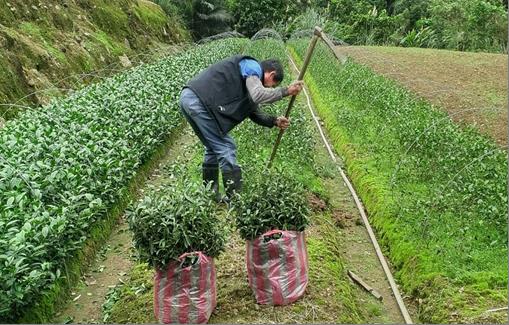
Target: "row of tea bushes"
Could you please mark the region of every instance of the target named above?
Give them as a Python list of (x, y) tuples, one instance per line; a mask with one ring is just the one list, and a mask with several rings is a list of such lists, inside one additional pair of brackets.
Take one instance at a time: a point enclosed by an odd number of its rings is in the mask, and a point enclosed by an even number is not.
[[(279, 131), (276, 127), (268, 129), (251, 122), (245, 122), (232, 133), (238, 145), (239, 163), (245, 166), (245, 186), (240, 200), (234, 201), (233, 207), (236, 213), (237, 226), (242, 237), (247, 240), (251, 240), (272, 229), (303, 231), (309, 223), (306, 191), (320, 190), (318, 185), (314, 183), (315, 179), (313, 163), (314, 141), (312, 135), (312, 130), (305, 116), (302, 105), (296, 104), (290, 115), (291, 125), (285, 132), (277, 152), (272, 170), (266, 168), (275, 140)], [(291, 73), (288, 68), (287, 53), (284, 44), (280, 41), (271, 39), (252, 41), (245, 49), (245, 54), (255, 57), (260, 61), (273, 58), (279, 59), (284, 66), (285, 77), (282, 85), (288, 85), (293, 81)], [(282, 100), (269, 105), (262, 105), (261, 110), (276, 116), (284, 115), (289, 100)]]
[(150, 65), (143, 65), (94, 85), (88, 86), (66, 98), (57, 100), (42, 109), (29, 111), (0, 130), (0, 226), (0, 320), (9, 321), (18, 319), (25, 309), (32, 307), (44, 297), (55, 281), (66, 275), (66, 262), (77, 254), (97, 224), (107, 216), (107, 212), (126, 194), (126, 186), (136, 173), (138, 168), (148, 161), (159, 145), (179, 128), (183, 120), (179, 113), (177, 101), (180, 90), (187, 80), (211, 63), (238, 52), (244, 43), (244, 40), (223, 40), (194, 48)]
[[(222, 210), (213, 202), (211, 192), (207, 192), (201, 184), (201, 180), (192, 174), (200, 172), (193, 165), (199, 165), (200, 153), (185, 167), (178, 168), (178, 163), (166, 169), (172, 180), (146, 192), (145, 198), (135, 205), (129, 214), (129, 222), (141, 260), (155, 268), (154, 300), (155, 316), (161, 323), (171, 322), (177, 314), (181, 315), (180, 322), (203, 322), (188, 309), (186, 301), (195, 301), (199, 310), (202, 315), (210, 315), (215, 303), (215, 295), (210, 299), (210, 294), (194, 295), (200, 291), (215, 293), (215, 278), (207, 272), (210, 267), (214, 268), (213, 261), (200, 265), (199, 258), (187, 261), (181, 257), (198, 256), (202, 253), (208, 258), (216, 258), (224, 248), (225, 240), (232, 229), (228, 224), (229, 218), (221, 220), (220, 215)], [(266, 159), (257, 159), (251, 155), (261, 148), (265, 151), (272, 145), (275, 132), (264, 129), (260, 126), (249, 123), (238, 127), (233, 137), (238, 141), (240, 155), (248, 159), (241, 161), (250, 165), (244, 171), (246, 185), (241, 193), (232, 199), (232, 211), (237, 221), (237, 228), (243, 238), (250, 242), (272, 229), (283, 230), (279, 235), (289, 237), (279, 240), (275, 236), (267, 239), (286, 244), (292, 235), (285, 230), (303, 232), (308, 223), (309, 210), (307, 204), (304, 186), (292, 177), (297, 165), (310, 154), (311, 135), (306, 133), (300, 134), (301, 140), (294, 140), (295, 132), (286, 135), (290, 142), (284, 145), (300, 142), (295, 150), (282, 149), (281, 156), (288, 162), (278, 165), (276, 170), (264, 170)], [(301, 264), (302, 270), (294, 272), (287, 270), (293, 276), (285, 280), (295, 289), (289, 297), (259, 301), (262, 303), (287, 304), (303, 295), (307, 282), (307, 255), (303, 250), (302, 254), (292, 253), (291, 256), (302, 256)], [(191, 287), (187, 288), (182, 279), (188, 278), (193, 283), (207, 282), (211, 286), (206, 288)], [(282, 43), (277, 43), (275, 47), (265, 43), (261, 48), (279, 49), (283, 52), (276, 56), (286, 59)], [(183, 301), (172, 305), (172, 311), (165, 307), (165, 301)], [(299, 239), (299, 249), (304, 250), (304, 239)], [(293, 167), (293, 171), (285, 172), (281, 166)], [(266, 135), (253, 137), (253, 131)], [(204, 299), (209, 299), (206, 304), (198, 304)], [(258, 44), (247, 46), (247, 51)], [(171, 281), (172, 290), (166, 289)], [(297, 124), (305, 123), (297, 118)], [(281, 110), (281, 102), (276, 109)], [(201, 279), (204, 274), (208, 279)]]

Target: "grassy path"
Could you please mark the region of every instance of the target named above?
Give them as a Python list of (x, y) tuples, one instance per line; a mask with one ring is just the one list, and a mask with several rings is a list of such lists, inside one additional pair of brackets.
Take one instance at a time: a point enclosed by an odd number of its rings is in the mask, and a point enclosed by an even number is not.
[[(131, 271), (136, 262), (134, 256), (134, 248), (132, 242), (132, 235), (125, 220), (122, 216), (111, 235), (89, 267), (89, 271), (83, 277), (79, 284), (71, 294), (71, 299), (55, 317), (54, 322), (59, 323), (102, 323), (104, 316), (102, 310), (102, 306), (110, 290), (120, 286), (127, 280), (127, 276)], [(167, 150), (165, 155), (161, 160), (159, 166), (170, 164), (179, 156), (188, 152), (188, 146), (196, 141), (187, 127)], [(155, 168), (148, 178), (146, 186), (156, 186), (161, 179), (160, 168)], [(143, 195), (143, 189), (139, 190), (138, 196)]]

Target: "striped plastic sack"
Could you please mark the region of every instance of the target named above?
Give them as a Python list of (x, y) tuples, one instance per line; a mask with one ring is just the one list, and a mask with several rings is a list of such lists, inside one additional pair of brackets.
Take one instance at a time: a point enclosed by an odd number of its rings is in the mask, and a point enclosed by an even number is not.
[[(287, 305), (297, 300), (304, 294), (308, 281), (308, 259), (304, 232), (290, 231), (272, 230), (255, 239), (247, 242), (246, 260), (249, 284), (259, 304), (278, 305)], [(275, 240), (274, 236), (279, 237)]]
[[(167, 324), (172, 323), (206, 323), (216, 306), (217, 301), (216, 294), (216, 274), (213, 259), (200, 252), (185, 253), (176, 261), (169, 263), (165, 270), (157, 269), (154, 278), (154, 311), (156, 319), (161, 323)], [(197, 256), (197, 261), (193, 264), (184, 268), (182, 264), (187, 256)]]

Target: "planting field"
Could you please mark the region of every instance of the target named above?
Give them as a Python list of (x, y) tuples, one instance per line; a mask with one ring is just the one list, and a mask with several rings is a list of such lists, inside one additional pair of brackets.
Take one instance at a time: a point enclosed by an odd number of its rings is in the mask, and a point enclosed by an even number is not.
[(442, 109), (446, 110), (453, 120), (462, 123), (475, 126), (483, 133), (495, 139), (500, 146), (507, 147), (508, 113), (508, 81), (507, 77), (508, 65), (508, 59), (507, 54), (477, 53), (415, 48), (364, 46), (349, 46), (347, 47), (337, 47), (339, 51), (352, 57), (354, 61), (372, 68), (375, 72), (397, 81), (420, 96)]
[[(267, 218), (272, 209), (280, 211), (288, 204), (287, 208), (308, 196), (313, 209), (307, 234), (311, 281), (304, 297), (292, 305), (283, 307), (266, 307), (257, 305), (247, 282), (247, 273), (245, 267), (245, 242), (233, 226), (235, 213), (223, 211), (223, 218), (230, 222), (225, 230), (227, 239), (225, 250), (217, 259), (216, 264), (218, 275), (218, 306), (211, 319), (210, 323), (315, 323), (320, 322), (353, 323), (377, 322), (392, 323), (402, 321), (383, 280), (383, 274), (377, 273), (378, 265), (373, 251), (365, 248), (367, 237), (349, 235), (363, 228), (348, 193), (338, 175), (337, 169), (328, 159), (316, 135), (315, 127), (301, 101), (292, 114), (292, 126), (285, 135), (274, 166), (277, 171), (268, 173), (264, 168), (277, 132), (247, 122), (233, 132), (239, 148), (239, 159), (245, 170), (245, 201), (250, 203), (253, 197), (265, 211), (260, 214), (261, 219)], [(110, 295), (108, 302), (108, 321), (119, 323), (140, 323), (155, 322), (153, 314), (153, 270), (145, 264), (138, 264), (131, 274), (131, 279)], [(151, 190), (146, 192), (141, 204), (146, 205), (148, 201), (159, 201), (160, 193), (171, 187), (178, 187), (178, 179), (190, 179), (200, 183), (198, 167), (203, 153), (199, 145), (185, 150), (181, 160), (164, 167), (159, 179)], [(371, 284), (377, 282), (385, 297), (385, 302), (381, 303), (349, 282), (346, 276), (346, 269), (361, 270), (359, 264), (363, 265), (362, 273)], [(260, 59), (276, 56), (285, 60), (285, 52), (282, 44), (275, 41), (257, 41), (246, 47), (245, 52)], [(283, 175), (289, 175), (305, 187), (308, 194), (301, 198), (292, 196), (292, 186), (283, 186), (279, 179)], [(358, 254), (364, 260), (355, 266), (344, 259), (348, 252), (350, 256)], [(283, 112), (286, 102), (265, 107), (270, 113)], [(346, 242), (347, 238), (356, 244), (363, 249), (352, 249)], [(241, 235), (248, 229), (245, 222), (238, 226)], [(266, 197), (259, 197), (260, 189), (266, 189)]]
[[(317, 47), (306, 77), (314, 106), (341, 161), (336, 165), (328, 158), (302, 95), (291, 113), (291, 126), (284, 135), (272, 169), (265, 168), (279, 129), (267, 129), (246, 120), (233, 131), (244, 180), (243, 192), (233, 198), (230, 205), (216, 204), (210, 191), (201, 185), (203, 147), (184, 125), (177, 103), (181, 87), (202, 69), (224, 58), (241, 53), (260, 59), (279, 58), (285, 66), (285, 85), (293, 80), (288, 54), (300, 65), (309, 40), (291, 41), (230, 39), (195, 46), (150, 65), (143, 65), (54, 101), (44, 109), (26, 112), (0, 130), (0, 200), (7, 203), (0, 207), (0, 318), (2, 322), (100, 321), (96, 307), (80, 306), (79, 294), (69, 297), (70, 292), (79, 290), (80, 279), (95, 252), (99, 250), (121, 215), (129, 225), (129, 234), (122, 237), (121, 244), (128, 248), (132, 239), (136, 250), (135, 259), (108, 263), (108, 275), (80, 286), (98, 285), (98, 298), (80, 300), (103, 305), (103, 321), (117, 323), (157, 323), (154, 313), (154, 269), (161, 270), (187, 252), (200, 251), (215, 259), (217, 274), (217, 306), (210, 319), (210, 323), (403, 323), (401, 317), (347, 188), (339, 175), (338, 164), (346, 170), (364, 204), (416, 322), (505, 322), (506, 312), (486, 312), (494, 308), (507, 306), (507, 153), (488, 128), (480, 129), (496, 139), (487, 137), (474, 128), (458, 126), (446, 113), (394, 82), (351, 60), (342, 66), (321, 42)], [(309, 284), (303, 297), (288, 306), (272, 307), (258, 305), (247, 281), (245, 255), (247, 242), (274, 228), (291, 231), (305, 231), (309, 262)], [(353, 270), (384, 296), (380, 302), (350, 281), (346, 273)], [(285, 100), (261, 107), (267, 113), (281, 116), (289, 102)], [(123, 278), (116, 286), (110, 284), (116, 273)], [(182, 262), (196, 265), (196, 260), (185, 258)], [(115, 287), (104, 297), (107, 286)]]
[[(507, 168), (506, 151), (498, 148), (493, 140), (484, 137), (475, 130), (457, 127), (446, 115), (392, 81), (375, 74), (367, 68), (351, 61), (342, 67), (324, 46), (319, 46), (306, 79), (311, 89), (314, 102), (324, 121), (336, 148), (345, 159), (348, 172), (365, 205), (395, 267), (404, 290), (419, 299), (419, 318), (426, 322), (480, 321), (493, 316), (493, 321), (502, 316), (483, 313), (495, 306), (507, 306)], [(294, 56), (301, 59), (307, 42), (290, 43)]]
[(156, 153), (158, 146), (179, 129), (182, 119), (176, 108), (176, 99), (183, 84), (201, 69), (222, 58), (238, 52), (241, 42), (233, 40), (196, 48), (152, 65), (141, 66), (103, 82), (86, 87), (67, 98), (57, 100), (43, 109), (27, 112), (0, 130), (0, 201), (7, 203), (0, 206), (0, 319), (7, 321), (21, 320), (27, 322), (49, 320), (57, 302), (64, 298), (67, 287), (79, 279), (85, 251), (93, 251), (100, 240), (106, 236), (118, 214), (129, 197), (133, 176)]

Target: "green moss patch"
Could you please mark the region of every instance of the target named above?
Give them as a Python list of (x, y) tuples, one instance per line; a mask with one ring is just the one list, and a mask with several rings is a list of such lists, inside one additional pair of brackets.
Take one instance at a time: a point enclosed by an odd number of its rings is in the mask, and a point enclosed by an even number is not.
[[(118, 57), (125, 55), (131, 58), (139, 54), (145, 54), (137, 59), (131, 59), (132, 64), (152, 58), (152, 52), (166, 48), (172, 43), (189, 41), (190, 37), (180, 20), (175, 17), (166, 16), (159, 6), (149, 1), (127, 0), (86, 0), (62, 4), (59, 0), (39, 1), (11, 0), (0, 4), (0, 55), (2, 62), (0, 74), (6, 78), (0, 80), (0, 104), (12, 103), (32, 92), (37, 91), (40, 96), (28, 96), (16, 104), (25, 105), (44, 105), (52, 93), (60, 93), (58, 89), (48, 92), (47, 88), (74, 88), (84, 79), (92, 81), (93, 77), (81, 78), (82, 73), (97, 71), (100, 77), (112, 75), (110, 70), (100, 70), (107, 65), (115, 69), (122, 68)], [(27, 80), (24, 71), (37, 70), (37, 80)], [(19, 107), (4, 114), (7, 119), (15, 117), (23, 108)], [(2, 65), (8, 58), (10, 64)], [(4, 112), (6, 107), (0, 107), (0, 112)]]
[(95, 33), (94, 32), (93, 36), (108, 52), (115, 56), (119, 56), (123, 54), (127, 51), (127, 49), (124, 44), (114, 40), (104, 32), (103, 31), (99, 31)]
[(24, 96), (26, 90), (25, 89), (26, 85), (21, 80), (15, 64), (5, 56), (0, 53), (0, 103), (5, 105), (0, 105), (0, 116), (5, 119), (8, 119), (16, 115), (20, 111), (24, 109), (16, 106), (8, 106), (7, 103), (12, 103), (14, 99)]
[(129, 24), (129, 18), (127, 14), (122, 7), (115, 3), (110, 1), (94, 0), (93, 8), (90, 13), (92, 17), (93, 22), (102, 30), (118, 38), (123, 38), (128, 34)]
[(64, 63), (67, 61), (65, 54), (60, 50), (54, 47), (53, 44), (55, 44), (55, 37), (52, 30), (45, 26), (40, 26), (30, 22), (24, 22), (19, 25), (19, 30), (27, 35), (31, 38), (39, 45), (45, 49), (48, 53), (59, 61), (59, 62)]
[(160, 6), (150, 1), (144, 0), (137, 0), (136, 4), (137, 5), (133, 6), (134, 13), (138, 19), (144, 23), (149, 29), (154, 30), (161, 32), (162, 30), (168, 22), (168, 18), (165, 13)]

